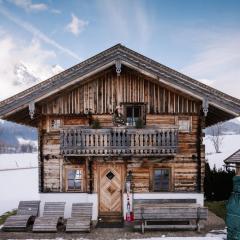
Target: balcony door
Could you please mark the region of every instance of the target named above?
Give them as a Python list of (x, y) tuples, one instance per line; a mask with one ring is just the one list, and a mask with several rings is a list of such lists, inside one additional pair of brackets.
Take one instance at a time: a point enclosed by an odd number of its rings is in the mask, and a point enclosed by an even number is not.
[(124, 165), (122, 164), (112, 164), (114, 163), (109, 164), (105, 163), (98, 166), (98, 180), (99, 186), (98, 184), (99, 202), (99, 215), (102, 216), (112, 214), (122, 214), (122, 196), (124, 183), (123, 179), (124, 179), (123, 173), (124, 175)]

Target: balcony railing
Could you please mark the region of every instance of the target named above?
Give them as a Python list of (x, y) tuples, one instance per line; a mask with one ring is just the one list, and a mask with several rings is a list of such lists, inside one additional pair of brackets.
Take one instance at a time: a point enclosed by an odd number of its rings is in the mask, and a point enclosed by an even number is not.
[(73, 128), (69, 129), (65, 129), (61, 130), (61, 136), (60, 138), (61, 142), (60, 146), (61, 150), (61, 154), (66, 155), (93, 156), (111, 156), (109, 155), (122, 156), (134, 155), (141, 156), (172, 155), (177, 153), (178, 137), (178, 131), (176, 128), (148, 129), (149, 128), (143, 129), (117, 128), (99, 129)]

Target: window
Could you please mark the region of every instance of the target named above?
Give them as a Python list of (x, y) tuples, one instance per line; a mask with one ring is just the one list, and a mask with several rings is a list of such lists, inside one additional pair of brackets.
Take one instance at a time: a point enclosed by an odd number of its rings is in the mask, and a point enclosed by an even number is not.
[(170, 189), (170, 169), (164, 168), (160, 169), (155, 169), (154, 171), (153, 178), (154, 176), (153, 183), (153, 190), (157, 192), (162, 191), (169, 191)]
[(55, 129), (53, 130), (58, 129), (61, 127), (61, 120), (59, 119), (51, 119), (50, 125), (51, 129)]
[(131, 126), (136, 126), (136, 122), (139, 120), (142, 120), (144, 124), (145, 120), (145, 106), (142, 102), (141, 104), (137, 103), (139, 104), (124, 104), (124, 113), (126, 124), (126, 125)]
[(139, 106), (129, 106), (127, 107), (126, 108), (126, 113), (127, 121), (127, 125), (134, 126), (135, 126), (137, 121), (141, 118), (141, 107)]
[(81, 168), (70, 168), (70, 167), (66, 169), (66, 190), (69, 191), (77, 191), (82, 192), (84, 188), (83, 169)]
[(181, 132), (190, 132), (191, 130), (191, 119), (188, 117), (184, 118), (182, 117), (180, 118), (179, 116), (178, 124), (180, 133)]

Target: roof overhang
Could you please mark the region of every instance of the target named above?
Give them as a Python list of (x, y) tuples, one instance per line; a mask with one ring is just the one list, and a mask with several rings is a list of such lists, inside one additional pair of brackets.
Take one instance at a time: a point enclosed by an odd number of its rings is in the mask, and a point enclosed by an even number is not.
[[(240, 100), (230, 96), (178, 72), (154, 61), (142, 55), (119, 44), (109, 49), (108, 49), (97, 55), (56, 75), (51, 78), (36, 85), (12, 97), (0, 102), (0, 118), (8, 120), (14, 121), (13, 115), (21, 111), (25, 111), (32, 102), (37, 103), (48, 97), (68, 88), (77, 83), (82, 81), (91, 76), (110, 67), (116, 63), (116, 61), (121, 61), (122, 64), (143, 74), (152, 78), (159, 82), (169, 86), (189, 95), (201, 101), (207, 100), (210, 107), (209, 115), (214, 114), (220, 115), (219, 121), (224, 121), (239, 116), (240, 110)], [(209, 120), (208, 126), (217, 122), (218, 120), (212, 121)], [(29, 125), (35, 125), (30, 123), (30, 122), (34, 123), (34, 119), (33, 121), (29, 121)]]
[(224, 163), (228, 165), (233, 164), (239, 164), (240, 166), (240, 149), (238, 150), (231, 155), (229, 157), (224, 160)]

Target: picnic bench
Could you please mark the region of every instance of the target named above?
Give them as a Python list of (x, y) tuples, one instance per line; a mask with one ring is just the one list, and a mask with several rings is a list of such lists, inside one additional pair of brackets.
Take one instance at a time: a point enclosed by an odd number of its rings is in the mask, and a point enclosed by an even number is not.
[(144, 233), (145, 229), (170, 229), (174, 230), (183, 229), (196, 230), (200, 231), (201, 227), (199, 221), (207, 219), (208, 213), (208, 209), (196, 203), (196, 199), (135, 199), (133, 202), (133, 207), (135, 223), (134, 226), (135, 229), (141, 229), (142, 233)]
[(20, 201), (18, 206), (17, 213), (16, 215), (11, 216), (7, 218), (2, 228), (2, 230), (7, 231), (25, 231), (27, 230), (29, 225), (34, 222), (35, 218), (38, 216), (40, 201)]

